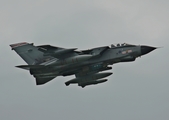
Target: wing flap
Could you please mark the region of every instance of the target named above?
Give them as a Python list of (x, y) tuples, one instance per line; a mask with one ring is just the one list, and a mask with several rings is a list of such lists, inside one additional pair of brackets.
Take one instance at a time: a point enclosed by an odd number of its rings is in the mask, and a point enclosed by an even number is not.
[(59, 47), (55, 47), (50, 45), (43, 45), (41, 46), (36, 46), (38, 47), (40, 51), (44, 53), (44, 56), (50, 56), (60, 59), (64, 59), (69, 57), (78, 55), (76, 51), (74, 51), (78, 48), (72, 48), (68, 49)]
[(107, 46), (103, 46), (105, 47), (99, 47), (88, 50), (80, 51), (85, 54), (90, 54), (94, 56), (98, 56), (103, 54), (108, 48), (109, 50), (109, 47)]

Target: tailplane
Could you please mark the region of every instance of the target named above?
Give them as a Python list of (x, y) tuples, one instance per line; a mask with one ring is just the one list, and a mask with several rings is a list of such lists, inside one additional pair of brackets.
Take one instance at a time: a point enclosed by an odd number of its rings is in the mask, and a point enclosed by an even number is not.
[(39, 47), (34, 46), (32, 42), (31, 44), (26, 42), (22, 42), (20, 43), (12, 44), (10, 45), (13, 51), (14, 50), (27, 64), (32, 65), (39, 64), (43, 62), (44, 62), (45, 59), (43, 55), (43, 52), (39, 51), (38, 48)]

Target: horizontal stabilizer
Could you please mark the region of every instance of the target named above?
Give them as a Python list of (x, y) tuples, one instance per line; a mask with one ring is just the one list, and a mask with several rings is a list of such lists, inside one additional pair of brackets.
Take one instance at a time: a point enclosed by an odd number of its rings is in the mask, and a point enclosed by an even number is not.
[(36, 77), (36, 85), (42, 85), (50, 81), (56, 77), (57, 76), (53, 76), (49, 77), (45, 77), (47, 78), (41, 77)]
[(36, 69), (46, 67), (42, 65), (18, 65), (20, 66), (16, 66), (16, 67), (28, 70), (32, 69)]

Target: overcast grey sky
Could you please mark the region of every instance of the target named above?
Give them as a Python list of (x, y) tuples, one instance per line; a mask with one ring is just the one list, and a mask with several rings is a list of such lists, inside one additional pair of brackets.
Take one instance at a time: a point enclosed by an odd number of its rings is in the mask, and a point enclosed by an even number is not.
[[(0, 119), (3, 120), (88, 120), (169, 120), (169, 47), (169, 0), (79, 0), (5, 0), (0, 0), (0, 58), (1, 63), (0, 72)], [(23, 42), (32, 42), (36, 45), (49, 44), (56, 46), (71, 48), (76, 47), (80, 49), (86, 49), (99, 46), (108, 45), (115, 43), (123, 43), (140, 44), (164, 47), (164, 48), (156, 50), (147, 55), (137, 59), (135, 62), (118, 64), (113, 65), (113, 75), (108, 77), (109, 81), (105, 83), (94, 86), (89, 86), (84, 89), (75, 85), (65, 86), (64, 82), (75, 76), (65, 77), (58, 77), (44, 86), (36, 86), (34, 78), (26, 71), (13, 67), (25, 63), (8, 45), (14, 43)]]

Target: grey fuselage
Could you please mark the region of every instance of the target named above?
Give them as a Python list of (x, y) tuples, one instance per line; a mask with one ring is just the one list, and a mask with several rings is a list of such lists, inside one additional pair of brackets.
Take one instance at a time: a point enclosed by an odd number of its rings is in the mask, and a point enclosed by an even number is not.
[[(102, 46), (100, 49), (100, 47), (92, 49), (88, 54), (92, 54), (90, 55), (94, 56), (89, 59), (82, 62), (77, 63), (73, 63), (73, 62), (68, 64), (67, 65), (66, 60), (56, 60), (56, 62), (52, 62), (48, 67), (49, 68), (48, 70), (47, 68), (44, 72), (49, 71), (53, 73), (57, 73), (59, 75), (68, 76), (66, 75), (71, 75), (76, 73), (80, 70), (87, 69), (86, 71), (97, 71), (97, 67), (99, 64), (101, 68), (102, 67), (109, 65), (110, 65), (121, 62), (128, 62), (135, 61), (136, 58), (140, 56), (141, 56), (141, 46), (129, 45), (125, 45), (127, 46), (116, 46), (108, 48), (101, 54), (98, 53), (102, 52)], [(92, 67), (92, 66), (96, 68), (96, 69), (92, 69)], [(58, 63), (60, 64), (55, 64)], [(89, 68), (87, 68), (88, 66)], [(90, 67), (91, 69), (89, 69)], [(41, 73), (43, 74), (43, 72)]]
[(111, 47), (107, 46), (97, 47), (92, 49), (79, 51), (76, 51), (76, 48), (67, 49), (65, 48), (57, 47), (49, 45), (34, 46), (33, 44), (25, 42), (21, 42), (21, 43), (12, 44), (10, 45), (13, 51), (14, 49), (18, 55), (21, 56), (24, 61), (28, 63), (28, 65), (24, 65), (16, 66), (16, 67), (24, 69), (29, 70), (31, 75), (35, 77), (37, 85), (41, 85), (46, 83), (58, 76), (62, 76), (75, 75), (75, 78), (66, 82), (65, 83), (67, 87), (69, 84), (77, 84), (82, 87), (89, 85), (102, 83), (107, 81), (107, 79), (102, 79), (112, 74), (112, 72), (108, 72), (100, 73), (100, 72), (112, 69), (113, 68), (108, 65), (110, 65), (121, 62), (130, 62), (135, 61), (136, 58), (140, 56), (144, 55), (156, 49), (155, 47), (135, 45), (125, 44), (117, 44), (117, 46), (111, 45)]

